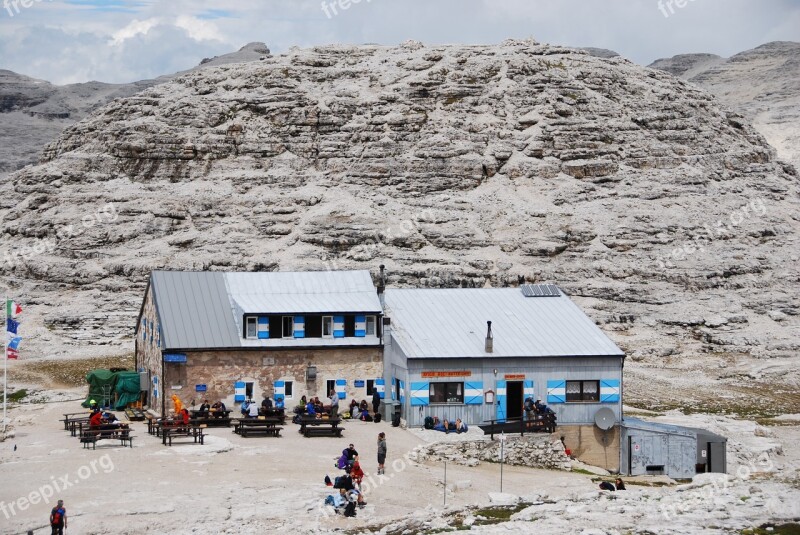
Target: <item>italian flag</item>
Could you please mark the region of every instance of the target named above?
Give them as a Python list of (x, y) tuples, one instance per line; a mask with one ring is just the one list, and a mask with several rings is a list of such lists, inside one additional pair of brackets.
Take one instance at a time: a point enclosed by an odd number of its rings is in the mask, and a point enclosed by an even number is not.
[(22, 313), (22, 307), (14, 301), (9, 299), (7, 302), (6, 313), (8, 318), (14, 318)]

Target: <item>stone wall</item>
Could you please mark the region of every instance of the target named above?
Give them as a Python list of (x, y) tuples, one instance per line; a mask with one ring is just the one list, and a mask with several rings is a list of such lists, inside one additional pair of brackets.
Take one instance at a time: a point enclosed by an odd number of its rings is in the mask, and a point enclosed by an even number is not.
[[(302, 395), (327, 397), (326, 380), (343, 379), (347, 380), (346, 399), (341, 401), (341, 410), (353, 399), (369, 399), (369, 394), (366, 390), (366, 380), (382, 377), (382, 347), (362, 348), (308, 349), (224, 351), (187, 352), (186, 385), (180, 389), (185, 393), (179, 395), (183, 398), (195, 397), (198, 401), (205, 397), (212, 401), (222, 399), (229, 407), (233, 406), (235, 381), (253, 382), (253, 399), (260, 400), (265, 396), (274, 397), (273, 385), (276, 380), (293, 381), (292, 397), (286, 400), (287, 407), (294, 406)], [(314, 365), (317, 369), (317, 379), (308, 383), (305, 378), (308, 365)], [(206, 394), (194, 393), (195, 384), (205, 384), (207, 388)], [(356, 388), (353, 383), (356, 379), (365, 381), (365, 387)]]
[[(160, 338), (158, 334), (160, 327), (152, 295), (152, 289), (148, 286), (141, 318), (138, 324), (135, 339), (135, 367), (137, 371), (144, 369), (149, 373), (149, 387), (145, 403), (154, 410), (161, 412), (161, 399), (164, 393), (164, 385), (168, 384), (162, 378), (162, 353), (158, 345)], [(142, 319), (147, 320), (147, 336), (145, 340), (142, 336), (143, 332)], [(154, 396), (154, 377), (158, 379), (158, 397)], [(155, 328), (155, 332), (151, 340), (150, 331), (151, 321)]]
[[(503, 448), (503, 456), (505, 464), (563, 470), (570, 470), (571, 462), (565, 453), (563, 444), (551, 436), (535, 435), (537, 436), (508, 437)], [(501, 441), (479, 440), (477, 441), (440, 442), (431, 444), (416, 451), (414, 460), (421, 462), (430, 459), (446, 461), (468, 466), (477, 466), (481, 461), (500, 462), (501, 454)]]
[(572, 456), (589, 465), (600, 467), (612, 472), (618, 472), (620, 463), (620, 437), (619, 426), (615, 426), (611, 429), (605, 432), (593, 425), (566, 425), (557, 427), (556, 435), (563, 436), (566, 448), (571, 450)]

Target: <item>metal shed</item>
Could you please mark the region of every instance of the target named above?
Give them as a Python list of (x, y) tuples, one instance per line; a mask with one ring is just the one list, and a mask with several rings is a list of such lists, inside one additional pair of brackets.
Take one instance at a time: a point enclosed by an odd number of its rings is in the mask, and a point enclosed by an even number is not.
[(625, 418), (622, 423), (620, 472), (629, 475), (662, 474), (678, 479), (686, 479), (703, 472), (726, 473), (726, 438), (706, 430), (640, 420), (635, 418)]

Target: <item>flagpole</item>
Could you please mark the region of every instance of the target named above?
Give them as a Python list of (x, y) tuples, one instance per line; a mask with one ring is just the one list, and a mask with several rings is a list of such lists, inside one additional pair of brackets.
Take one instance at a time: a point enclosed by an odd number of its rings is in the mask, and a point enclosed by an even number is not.
[[(5, 435), (7, 428), (7, 368), (8, 356), (7, 352), (8, 346), (8, 333), (4, 338), (4, 371), (3, 394), (3, 434)], [(4, 313), (6, 316), (4, 323), (7, 323), (8, 317), (7, 318), (8, 306), (8, 296), (6, 295), (4, 300), (5, 302)]]

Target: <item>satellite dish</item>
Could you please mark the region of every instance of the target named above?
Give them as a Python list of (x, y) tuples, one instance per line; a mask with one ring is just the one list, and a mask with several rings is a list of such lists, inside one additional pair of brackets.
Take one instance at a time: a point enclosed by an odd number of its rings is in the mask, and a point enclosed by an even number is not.
[(616, 419), (613, 412), (610, 408), (602, 408), (596, 412), (595, 417), (595, 423), (598, 428), (605, 431), (613, 427), (616, 422)]

